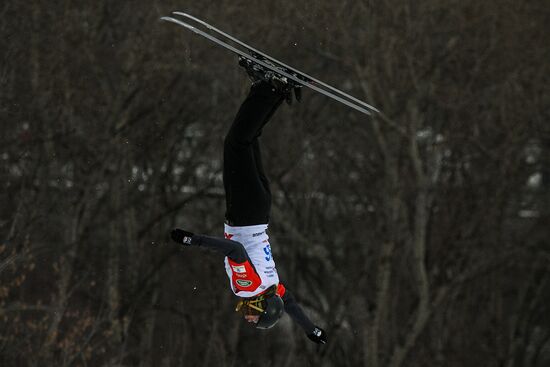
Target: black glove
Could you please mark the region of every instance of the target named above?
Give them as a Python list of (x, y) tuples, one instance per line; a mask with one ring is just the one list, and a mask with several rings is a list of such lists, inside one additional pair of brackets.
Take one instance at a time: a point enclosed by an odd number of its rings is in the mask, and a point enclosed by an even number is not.
[(322, 329), (320, 327), (316, 326), (312, 333), (307, 335), (309, 339), (318, 344), (326, 344), (327, 342), (327, 336), (326, 332)]
[(186, 231), (178, 228), (171, 230), (171, 237), (176, 243), (186, 245), (191, 245), (191, 241), (194, 234), (191, 232)]

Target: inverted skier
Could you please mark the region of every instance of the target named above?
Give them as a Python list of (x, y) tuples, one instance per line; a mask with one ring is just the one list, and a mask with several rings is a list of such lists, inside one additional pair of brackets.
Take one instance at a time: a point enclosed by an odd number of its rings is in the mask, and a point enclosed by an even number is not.
[(267, 232), (271, 203), (271, 194), (268, 181), (262, 165), (259, 139), (262, 129), (285, 99), (291, 103), (293, 89), (297, 100), (301, 99), (299, 86), (245, 58), (241, 58), (238, 63), (245, 68), (253, 83), (249, 93), (240, 108), (224, 141), (224, 156), (223, 177), (226, 200), (224, 238), (196, 234), (179, 228), (172, 230), (171, 235), (172, 239), (179, 244), (213, 249), (225, 255), (225, 266), (232, 290), (236, 296), (241, 298), (236, 307), (236, 311), (242, 312), (246, 320), (261, 329), (271, 328), (277, 323), (285, 310), (295, 322), (300, 325), (310, 340), (319, 344), (325, 344), (327, 340), (326, 332), (311, 321), (300, 306), (291, 292), (280, 282), (272, 254)]

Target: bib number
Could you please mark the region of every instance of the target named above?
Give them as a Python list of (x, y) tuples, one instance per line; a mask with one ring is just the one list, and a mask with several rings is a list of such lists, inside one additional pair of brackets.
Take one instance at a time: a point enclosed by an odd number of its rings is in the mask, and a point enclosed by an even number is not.
[(268, 261), (270, 261), (272, 258), (272, 254), (270, 245), (268, 245), (264, 247), (263, 250), (266, 256), (265, 255), (265, 260)]

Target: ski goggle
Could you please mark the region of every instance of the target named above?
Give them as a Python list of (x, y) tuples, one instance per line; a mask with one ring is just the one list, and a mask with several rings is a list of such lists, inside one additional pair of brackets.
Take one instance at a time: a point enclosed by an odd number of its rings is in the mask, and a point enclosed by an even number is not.
[(260, 298), (250, 299), (246, 299), (242, 300), (237, 303), (235, 311), (238, 312), (240, 311), (245, 312), (247, 311), (247, 308), (250, 309), (257, 311), (261, 314), (265, 311), (264, 306), (264, 297), (258, 297)]

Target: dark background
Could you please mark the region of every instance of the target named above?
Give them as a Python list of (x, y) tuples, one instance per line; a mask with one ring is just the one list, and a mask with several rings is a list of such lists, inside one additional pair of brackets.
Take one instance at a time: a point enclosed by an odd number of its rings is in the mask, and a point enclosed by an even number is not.
[[(503, 366), (550, 366), (549, 124), (550, 112), (550, 8), (547, 1), (438, 1), (174, 1), (7, 1), (0, 4), (0, 366)], [(301, 105), (283, 106), (263, 133), (264, 160), (275, 194), (270, 236), (280, 275), (316, 323), (328, 330), (330, 343), (318, 349), (286, 315), (276, 328), (263, 332), (252, 329), (233, 311), (234, 303), (220, 256), (195, 249), (180, 249), (169, 242), (168, 231), (175, 226), (213, 235), (222, 235), (224, 206), (221, 176), (222, 139), (250, 83), (233, 55), (173, 24), (158, 21), (173, 10), (188, 11), (272, 55), (378, 107), (385, 115), (370, 118), (307, 89)]]

